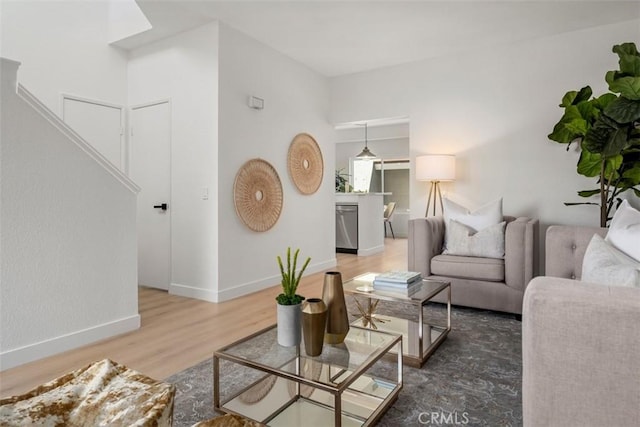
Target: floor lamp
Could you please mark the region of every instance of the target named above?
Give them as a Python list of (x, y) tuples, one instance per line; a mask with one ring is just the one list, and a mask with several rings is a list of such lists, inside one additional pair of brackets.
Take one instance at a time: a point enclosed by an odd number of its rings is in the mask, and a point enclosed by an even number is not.
[(427, 203), (425, 217), (428, 216), (432, 198), (433, 200), (433, 215), (436, 216), (436, 196), (443, 212), (442, 196), (440, 189), (440, 181), (453, 181), (455, 178), (455, 156), (451, 155), (425, 155), (416, 157), (416, 179), (422, 181), (430, 181), (431, 183)]

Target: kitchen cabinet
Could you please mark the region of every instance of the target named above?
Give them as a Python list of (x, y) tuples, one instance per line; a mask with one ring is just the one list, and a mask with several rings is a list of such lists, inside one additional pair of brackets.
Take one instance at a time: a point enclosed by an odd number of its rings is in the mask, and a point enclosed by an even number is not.
[[(354, 253), (360, 256), (366, 256), (384, 251), (384, 212), (383, 193), (336, 193), (336, 248), (340, 251)], [(357, 207), (357, 244), (353, 244), (354, 237), (354, 220), (350, 215), (354, 215), (353, 209), (347, 207)], [(339, 246), (351, 246), (348, 248), (339, 248)]]

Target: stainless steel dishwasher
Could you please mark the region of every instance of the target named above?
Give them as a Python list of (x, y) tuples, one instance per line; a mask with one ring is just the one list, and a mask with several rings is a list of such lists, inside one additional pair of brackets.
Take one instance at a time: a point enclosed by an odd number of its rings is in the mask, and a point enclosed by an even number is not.
[(336, 203), (336, 252), (357, 254), (358, 248), (358, 205), (351, 203)]

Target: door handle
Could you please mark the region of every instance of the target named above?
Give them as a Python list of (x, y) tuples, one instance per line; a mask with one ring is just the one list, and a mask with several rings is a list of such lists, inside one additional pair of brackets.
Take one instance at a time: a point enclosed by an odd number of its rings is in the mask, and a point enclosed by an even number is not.
[(163, 203), (160, 205), (155, 205), (152, 207), (162, 209), (164, 211), (168, 210), (167, 209), (167, 203)]

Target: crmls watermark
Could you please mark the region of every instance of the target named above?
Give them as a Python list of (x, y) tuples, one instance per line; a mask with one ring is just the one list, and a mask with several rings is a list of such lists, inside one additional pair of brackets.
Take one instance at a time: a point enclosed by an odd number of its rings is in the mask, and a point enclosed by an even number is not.
[(469, 416), (467, 412), (462, 412), (461, 414), (457, 412), (450, 412), (448, 413), (441, 411), (437, 412), (421, 412), (418, 417), (419, 424), (432, 425), (466, 425), (470, 422)]

